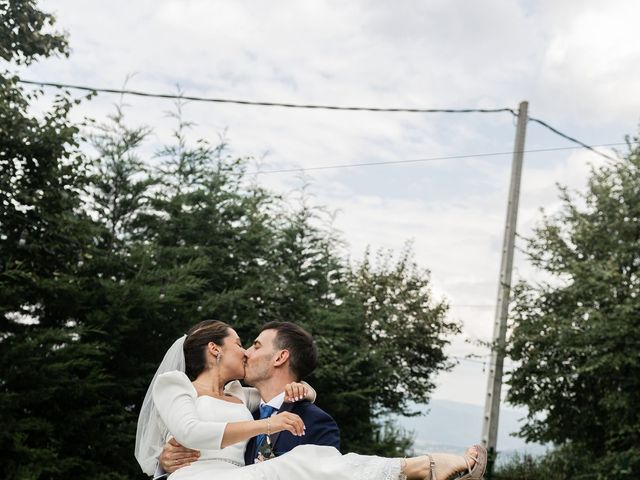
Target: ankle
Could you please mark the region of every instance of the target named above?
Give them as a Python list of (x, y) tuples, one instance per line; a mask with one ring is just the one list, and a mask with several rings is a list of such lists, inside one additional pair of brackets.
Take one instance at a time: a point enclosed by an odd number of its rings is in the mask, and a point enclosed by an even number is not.
[(408, 480), (430, 480), (431, 460), (430, 456), (426, 455), (424, 456), (408, 458), (402, 459), (401, 480), (403, 479), (402, 474)]

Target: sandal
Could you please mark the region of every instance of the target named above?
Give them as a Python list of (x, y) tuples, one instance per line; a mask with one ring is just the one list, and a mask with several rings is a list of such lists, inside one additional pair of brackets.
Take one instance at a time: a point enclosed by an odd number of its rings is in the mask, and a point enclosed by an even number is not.
[[(432, 456), (428, 454), (426, 456), (430, 465), (429, 473), (425, 480), (478, 480), (482, 479), (486, 469), (487, 461), (487, 452), (486, 448), (480, 445), (472, 445), (477, 451), (477, 455), (476, 457), (466, 454), (463, 457), (467, 467), (465, 473), (461, 472), (453, 472), (444, 479), (437, 477), (436, 472), (436, 464)], [(475, 462), (475, 466), (471, 467), (471, 461)]]
[[(472, 480), (478, 480), (483, 478), (486, 469), (487, 463), (487, 451), (485, 447), (480, 445), (476, 445), (471, 446), (477, 450), (477, 456), (475, 457), (465, 454), (464, 458), (467, 465), (467, 473), (459, 477), (459, 480), (467, 479)], [(474, 468), (470, 468), (470, 460), (476, 461), (475, 462)]]

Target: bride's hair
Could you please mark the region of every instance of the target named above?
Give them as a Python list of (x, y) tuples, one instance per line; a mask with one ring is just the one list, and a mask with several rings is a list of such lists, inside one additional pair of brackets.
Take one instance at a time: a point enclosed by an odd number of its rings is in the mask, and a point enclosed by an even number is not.
[(219, 346), (222, 346), (226, 337), (230, 334), (230, 326), (223, 322), (216, 320), (205, 320), (192, 327), (187, 334), (183, 348), (185, 360), (185, 372), (191, 381), (195, 380), (200, 373), (206, 368), (206, 355), (207, 345), (212, 342)]

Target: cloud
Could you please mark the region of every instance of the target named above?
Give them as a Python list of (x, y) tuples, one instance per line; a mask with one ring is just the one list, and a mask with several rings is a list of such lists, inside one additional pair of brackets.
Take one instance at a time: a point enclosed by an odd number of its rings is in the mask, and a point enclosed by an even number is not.
[[(521, 100), (530, 100), (530, 113), (589, 143), (619, 141), (635, 127), (640, 109), (640, 52), (636, 42), (640, 4), (634, 0), (613, 2), (553, 0), (539, 2), (499, 0), (476, 2), (453, 0), (391, 2), (379, 1), (260, 1), (160, 0), (81, 2), (61, 0), (42, 2), (43, 8), (57, 12), (59, 24), (70, 32), (71, 58), (46, 60), (24, 70), (25, 78), (110, 87), (120, 87), (127, 74), (135, 73), (128, 88), (173, 93), (178, 83), (187, 94), (222, 98), (381, 107), (516, 107)], [(228, 126), (232, 154), (258, 156), (261, 170), (403, 160), (497, 152), (508, 154), (397, 165), (310, 171), (306, 175), (314, 201), (339, 212), (335, 225), (344, 232), (351, 258), (358, 259), (367, 245), (397, 250), (413, 239), (417, 261), (431, 272), (435, 291), (451, 299), (451, 316), (464, 323), (464, 335), (454, 341), (451, 353), (487, 352), (463, 340), (491, 338), (507, 197), (515, 122), (510, 114), (428, 115), (294, 110), (192, 102), (185, 107), (186, 118), (197, 124), (189, 136), (214, 139)], [(602, 159), (584, 150), (525, 154), (519, 217), (519, 234), (530, 235), (543, 207), (551, 211), (559, 207), (555, 182), (582, 189), (591, 163)], [(168, 140), (173, 123), (164, 114), (172, 105), (164, 100), (126, 97), (128, 122), (155, 127), (143, 151), (147, 157)], [(462, 401), (483, 403), (485, 379), (463, 365), (442, 378), (443, 395)], [(528, 124), (528, 149), (568, 146), (567, 141), (534, 124)], [(75, 115), (104, 119), (119, 97), (103, 95), (80, 107)], [(282, 193), (301, 186), (300, 174), (257, 175), (259, 183)], [(519, 253), (515, 263), (519, 275), (535, 275)], [(469, 375), (474, 375), (473, 399), (468, 398)]]
[(640, 4), (632, 0), (623, 0), (611, 5), (592, 1), (579, 3), (566, 1), (560, 2), (544, 1), (539, 18), (549, 25), (541, 71), (539, 91), (540, 102), (545, 109), (552, 108), (553, 103), (560, 101), (565, 107), (565, 118), (570, 112), (573, 121), (589, 125), (599, 125), (616, 122), (623, 118), (633, 127), (638, 118), (640, 99), (631, 92), (640, 91), (640, 51), (637, 40), (637, 28), (631, 19), (640, 17)]

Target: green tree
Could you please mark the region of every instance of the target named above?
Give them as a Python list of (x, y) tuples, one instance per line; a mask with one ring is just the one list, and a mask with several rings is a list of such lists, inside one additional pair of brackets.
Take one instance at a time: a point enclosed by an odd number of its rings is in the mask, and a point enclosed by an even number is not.
[(0, 57), (7, 61), (23, 64), (29, 64), (39, 57), (48, 57), (55, 54), (69, 55), (67, 37), (52, 29), (55, 23), (55, 17), (38, 9), (34, 0), (0, 0)]
[(623, 158), (593, 170), (585, 193), (572, 193), (561, 189), (563, 207), (557, 214), (546, 217), (528, 242), (526, 251), (533, 264), (547, 275), (547, 280), (538, 283), (524, 282), (516, 287), (508, 354), (519, 365), (510, 375), (509, 402), (528, 407), (530, 416), (520, 434), (529, 440), (573, 446), (584, 460), (574, 475), (583, 474), (590, 478), (635, 478), (640, 470), (640, 454), (636, 451), (640, 440), (640, 416), (637, 410), (640, 388), (640, 333), (638, 326), (640, 301), (640, 151), (635, 137)]
[(343, 450), (374, 454), (405, 454), (410, 443), (406, 435), (380, 421), (381, 415), (388, 412), (407, 413), (407, 401), (426, 402), (434, 387), (433, 378), (435, 372), (448, 366), (442, 350), (449, 336), (457, 332), (457, 325), (445, 320), (446, 304), (432, 299), (428, 272), (419, 269), (411, 257), (411, 249), (407, 247), (395, 262), (389, 253), (380, 253), (374, 261), (368, 254), (360, 265), (352, 267), (339, 254), (342, 246), (339, 236), (331, 226), (332, 216), (322, 209), (311, 206), (303, 191), (299, 205), (288, 214), (282, 215), (273, 259), (276, 263), (270, 270), (276, 285), (266, 303), (276, 318), (300, 323), (313, 333), (319, 349), (319, 366), (310, 380), (322, 393), (317, 403), (334, 416), (341, 428)]
[(436, 301), (432, 296), (429, 272), (419, 267), (413, 259), (411, 247), (407, 245), (397, 256), (381, 251), (372, 259), (368, 252), (363, 261), (349, 272), (348, 281), (349, 295), (345, 302), (348, 312), (343, 321), (353, 329), (351, 335), (340, 336), (328, 335), (334, 349), (343, 355), (334, 362), (345, 366), (347, 382), (342, 379), (336, 391), (346, 393), (336, 397), (334, 402), (342, 411), (341, 420), (345, 425), (359, 420), (360, 429), (344, 429), (346, 445), (358, 451), (363, 450), (369, 453), (406, 455), (409, 438), (404, 432), (382, 422), (382, 416), (388, 413), (411, 415), (407, 402), (427, 403), (435, 386), (433, 381), (436, 373), (451, 366), (443, 351), (451, 336), (460, 330), (457, 324), (446, 319), (447, 306), (444, 301)]
[[(102, 430), (120, 422), (101, 406), (115, 386), (104, 376), (101, 362), (106, 354), (103, 343), (78, 341), (92, 332), (83, 326), (86, 279), (82, 272), (84, 255), (91, 255), (98, 228), (83, 209), (83, 200), (89, 184), (88, 163), (78, 150), (79, 128), (67, 118), (75, 102), (67, 92), (57, 95), (52, 108), (41, 116), (30, 115), (30, 105), (39, 99), (40, 92), (26, 92), (17, 86), (17, 78), (4, 71), (0, 84), (0, 369), (2, 431), (0, 438), (3, 478), (51, 478), (80, 476), (95, 469), (93, 460)], [(37, 57), (66, 52), (66, 39), (58, 33), (42, 33), (53, 24), (53, 17), (37, 10), (32, 2), (2, 2), (2, 57), (18, 64), (30, 62)]]
[[(321, 394), (318, 402), (336, 417), (342, 428), (345, 449), (367, 453), (402, 454), (411, 442), (403, 433), (379, 420), (382, 413), (406, 411), (407, 401), (426, 401), (433, 387), (432, 375), (447, 365), (442, 349), (457, 326), (445, 320), (446, 305), (431, 298), (429, 273), (419, 269), (406, 249), (396, 261), (385, 255), (353, 267), (340, 255), (342, 245), (325, 212), (304, 199), (294, 205), (254, 184), (246, 175), (248, 160), (227, 156), (223, 142), (216, 147), (201, 139), (193, 145), (187, 140), (189, 125), (182, 117), (183, 103), (178, 103), (175, 118), (178, 124), (172, 143), (160, 149), (156, 159), (141, 158), (139, 151), (150, 130), (126, 125), (122, 106), (90, 135), (96, 158), (82, 154), (80, 128), (68, 119), (75, 102), (67, 92), (58, 95), (51, 110), (37, 117), (29, 111), (42, 92), (28, 93), (16, 85), (17, 78), (4, 71), (0, 85), (0, 392), (0, 459), (5, 478), (130, 478), (140, 473), (132, 457), (137, 413), (148, 383), (165, 349), (192, 324), (204, 318), (219, 318), (232, 324), (250, 342), (263, 322), (288, 319), (306, 326), (317, 338), (321, 364), (311, 380)], [(36, 9), (34, 2), (0, 2), (2, 57), (21, 65), (50, 54), (67, 54), (67, 38), (52, 31), (53, 17)]]
[[(155, 248), (156, 262), (167, 265), (184, 265), (194, 262), (201, 266), (197, 276), (201, 288), (190, 299), (188, 310), (183, 312), (182, 328), (185, 332), (194, 322), (207, 318), (220, 318), (233, 324), (241, 334), (247, 335), (249, 325), (254, 326), (263, 309), (260, 292), (271, 285), (268, 262), (274, 233), (272, 205), (274, 197), (263, 189), (246, 182), (244, 176), (247, 160), (227, 156), (224, 141), (214, 147), (207, 141), (199, 138), (192, 147), (186, 139), (190, 124), (182, 118), (182, 104), (178, 103), (174, 117), (177, 122), (173, 143), (162, 148), (157, 155), (160, 161), (153, 173), (159, 180), (158, 188), (151, 200), (152, 213), (144, 218), (145, 237)], [(166, 294), (170, 295), (173, 290), (167, 289)]]

